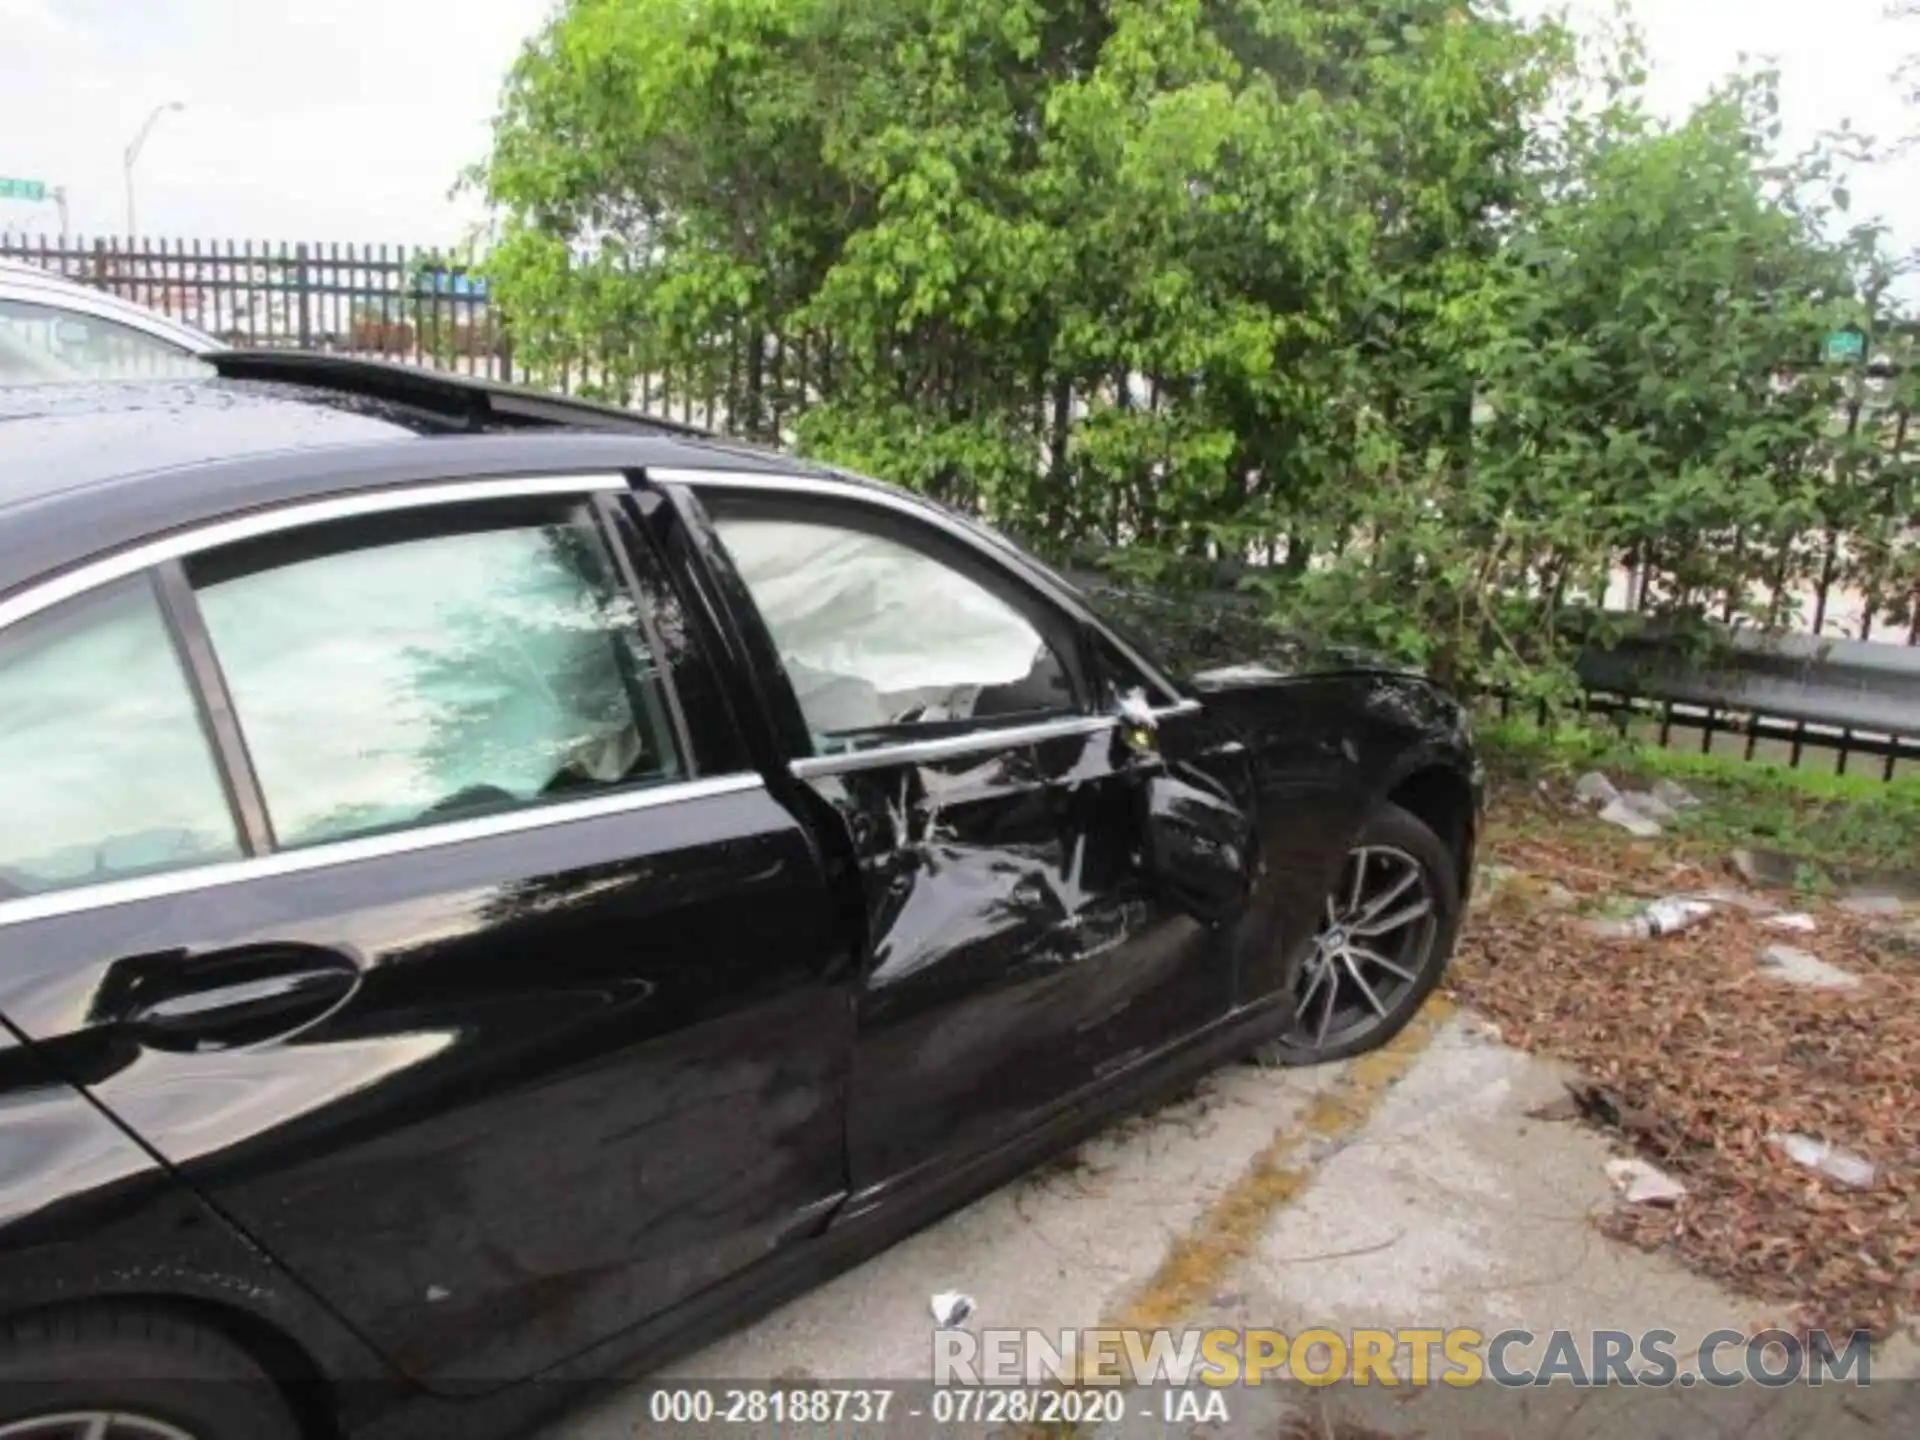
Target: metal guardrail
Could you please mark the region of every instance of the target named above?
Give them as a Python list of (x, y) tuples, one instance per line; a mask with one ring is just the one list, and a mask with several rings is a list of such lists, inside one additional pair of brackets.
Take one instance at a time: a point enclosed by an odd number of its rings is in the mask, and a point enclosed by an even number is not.
[(1797, 765), (1806, 746), (1838, 752), (1837, 768), (1844, 772), (1850, 754), (1866, 754), (1882, 759), (1884, 776), (1891, 779), (1901, 761), (1920, 763), (1920, 648), (1902, 645), (1736, 629), (1719, 631), (1716, 644), (1704, 652), (1690, 650), (1671, 637), (1628, 633), (1607, 648), (1591, 647), (1580, 655), (1576, 668), (1593, 708), (1610, 711), (1623, 726), (1627, 716), (1654, 710), (1660, 721), (1660, 744), (1669, 745), (1674, 724), (1702, 731), (1701, 750), (1711, 749), (1714, 733), (1744, 735), (1749, 758), (1761, 740), (1785, 742), (1790, 748), (1789, 764)]
[[(1788, 765), (1799, 766), (1806, 749), (1833, 755), (1841, 773), (1856, 754), (1880, 759), (1887, 779), (1905, 765), (1920, 767), (1920, 647), (1718, 626), (1693, 642), (1630, 611), (1568, 616), (1571, 636), (1603, 629), (1611, 637), (1606, 645), (1590, 644), (1575, 662), (1588, 710), (1610, 716), (1624, 732), (1636, 721), (1653, 724), (1658, 744), (1671, 747), (1697, 738), (1702, 751), (1724, 750), (1730, 736), (1753, 759), (1763, 741), (1785, 748)], [(1266, 624), (1265, 608), (1257, 598), (1239, 591), (1211, 590), (1170, 600), (1164, 620), (1190, 616), (1196, 641), (1233, 653), (1258, 650)], [(1120, 585), (1093, 572), (1069, 571), (1069, 578), (1100, 599), (1137, 603), (1153, 593)], [(1505, 718), (1521, 703), (1509, 693), (1481, 697)], [(1157, 637), (1177, 651), (1180, 637)], [(1145, 627), (1146, 616), (1120, 614)], [(1537, 717), (1545, 724), (1548, 712), (1541, 701)]]
[(1773, 635), (1738, 628), (1725, 635), (1726, 647), (1696, 658), (1676, 653), (1671, 643), (1649, 636), (1627, 636), (1610, 649), (1586, 651), (1578, 661), (1578, 674), (1589, 690), (1627, 694), (1724, 711), (1753, 712), (1799, 722), (1890, 736), (1920, 737), (1920, 649), (1903, 645), (1831, 639), (1795, 634)]

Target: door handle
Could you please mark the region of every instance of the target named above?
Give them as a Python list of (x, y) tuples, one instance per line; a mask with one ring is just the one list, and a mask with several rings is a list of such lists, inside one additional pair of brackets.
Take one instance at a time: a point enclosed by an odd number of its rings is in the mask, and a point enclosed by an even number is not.
[(141, 967), (145, 971), (124, 981), (114, 1019), (142, 1043), (159, 1050), (206, 1050), (254, 1044), (301, 1030), (338, 1008), (358, 987), (361, 973), (351, 961), (335, 952), (307, 947), (247, 949), (194, 957), (170, 957), (173, 963)]

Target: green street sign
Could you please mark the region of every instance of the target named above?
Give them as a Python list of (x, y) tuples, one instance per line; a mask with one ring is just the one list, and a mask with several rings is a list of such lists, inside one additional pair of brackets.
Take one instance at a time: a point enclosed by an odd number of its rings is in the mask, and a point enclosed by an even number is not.
[(1856, 330), (1843, 330), (1830, 333), (1825, 337), (1822, 350), (1823, 359), (1828, 362), (1850, 362), (1864, 359), (1867, 347), (1865, 335)]
[(0, 177), (0, 199), (11, 199), (35, 202), (45, 201), (48, 189), (45, 183), (37, 180), (13, 179)]

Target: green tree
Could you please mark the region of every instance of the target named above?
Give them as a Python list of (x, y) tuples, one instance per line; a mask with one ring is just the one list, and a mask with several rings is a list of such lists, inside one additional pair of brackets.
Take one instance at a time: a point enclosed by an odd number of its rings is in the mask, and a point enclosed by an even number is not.
[(514, 65), (481, 181), (499, 217), (489, 269), (523, 361), (584, 374), (600, 393), (624, 399), (651, 376), (720, 395), (731, 429), (802, 448), (972, 508), (1054, 555), (1077, 553), (1158, 582), (1224, 573), (1266, 594), (1277, 615), (1421, 661), (1445, 678), (1554, 686), (1565, 679), (1561, 607), (1599, 601), (1622, 561), (1644, 562), (1661, 608), (1777, 619), (1779, 587), (1823, 568), (1869, 567), (1890, 595), (1912, 554), (1886, 520), (1912, 482), (1888, 457), (1878, 418), (1843, 434), (1849, 379), (1814, 364), (1819, 334), (1844, 321), (1885, 328), (1880, 238), (1870, 226), (1836, 233), (1844, 198), (1830, 152), (1777, 162), (1770, 78), (1737, 77), (1679, 126), (1656, 125), (1640, 103), (1632, 37), (1583, 65), (1562, 26), (1440, 0), (570, 0)]

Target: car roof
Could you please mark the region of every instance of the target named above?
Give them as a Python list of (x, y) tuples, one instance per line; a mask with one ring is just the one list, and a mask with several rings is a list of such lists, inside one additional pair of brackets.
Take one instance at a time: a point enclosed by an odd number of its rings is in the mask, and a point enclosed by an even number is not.
[(588, 402), (406, 367), (289, 352), (226, 351), (210, 356), (217, 378), (0, 387), (0, 594), (152, 535), (251, 508), (400, 483), (529, 473), (595, 473), (652, 467), (834, 474), (777, 452), (728, 442), (703, 430)]
[[(293, 351), (219, 351), (207, 357), (218, 378), (0, 387), (0, 599), (129, 546), (249, 510), (412, 483), (536, 475), (600, 476), (637, 470), (712, 473), (735, 481), (764, 474), (781, 490), (808, 479), (833, 482), (822, 489), (943, 517), (1081, 615), (1095, 618), (1079, 590), (1006, 537), (964, 514), (895, 485), (603, 404), (413, 367)], [(1149, 661), (1135, 658), (1175, 698), (1181, 693)]]
[(0, 298), (9, 298), (87, 314), (124, 325), (200, 355), (219, 349), (220, 342), (201, 330), (112, 293), (39, 266), (0, 259)]

